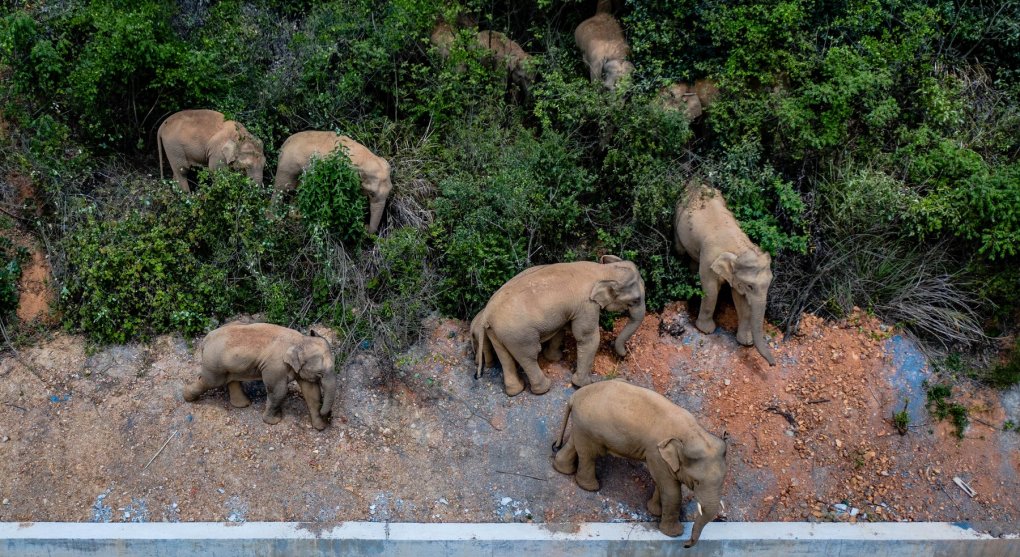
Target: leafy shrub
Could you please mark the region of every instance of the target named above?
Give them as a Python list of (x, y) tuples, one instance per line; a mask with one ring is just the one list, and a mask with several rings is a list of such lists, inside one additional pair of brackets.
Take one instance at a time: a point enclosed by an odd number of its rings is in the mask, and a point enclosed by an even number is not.
[(15, 249), (11, 241), (4, 237), (0, 237), (0, 265), (4, 265), (0, 269), (0, 318), (4, 318), (16, 311), (19, 303), (19, 283), (22, 272), (21, 264), (28, 258), (28, 252), (22, 248)]
[(306, 225), (311, 229), (318, 227), (329, 231), (343, 242), (357, 247), (365, 236), (365, 221), (368, 204), (362, 189), (360, 175), (352, 165), (346, 148), (342, 147), (324, 158), (314, 157), (306, 171), (302, 173), (297, 191), (297, 203)]

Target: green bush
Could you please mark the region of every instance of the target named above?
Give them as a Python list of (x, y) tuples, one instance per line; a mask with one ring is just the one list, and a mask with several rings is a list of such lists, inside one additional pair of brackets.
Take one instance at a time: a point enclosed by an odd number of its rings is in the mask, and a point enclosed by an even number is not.
[(342, 147), (324, 158), (313, 157), (309, 166), (301, 176), (297, 192), (297, 203), (306, 225), (310, 229), (321, 228), (328, 231), (345, 243), (357, 247), (365, 237), (365, 222), (368, 204), (361, 186), (361, 180), (358, 172), (352, 165), (346, 148)]
[(15, 312), (19, 303), (19, 283), (22, 272), (21, 264), (27, 259), (29, 253), (23, 248), (15, 248), (10, 240), (4, 237), (0, 237), (0, 285), (0, 318), (4, 318)]

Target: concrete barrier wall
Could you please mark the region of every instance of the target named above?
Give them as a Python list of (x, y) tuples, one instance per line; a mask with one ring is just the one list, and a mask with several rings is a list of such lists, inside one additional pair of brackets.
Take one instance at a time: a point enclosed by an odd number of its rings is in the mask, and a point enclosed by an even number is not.
[(698, 546), (684, 550), (682, 542), (690, 533), (690, 523), (683, 538), (673, 539), (660, 534), (653, 523), (595, 523), (560, 525), (532, 524), (435, 524), (350, 522), (333, 525), (292, 523), (0, 523), (0, 557), (129, 556), (182, 557), (330, 555), (363, 556), (389, 555), (415, 557), (450, 556), (502, 556), (547, 555), (608, 557), (733, 555), (778, 556), (933, 556), (1020, 557), (1020, 540), (1016, 536), (1000, 539), (949, 523), (873, 523), (869, 524), (803, 523), (713, 523), (706, 526)]

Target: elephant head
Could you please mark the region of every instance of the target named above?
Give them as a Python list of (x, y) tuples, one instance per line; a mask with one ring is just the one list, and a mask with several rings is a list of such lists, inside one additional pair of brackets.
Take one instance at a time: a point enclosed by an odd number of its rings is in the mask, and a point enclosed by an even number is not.
[(683, 109), (685, 116), (688, 121), (692, 121), (699, 117), (703, 112), (703, 108), (699, 98), (693, 88), (686, 83), (680, 82), (664, 88), (660, 90), (659, 95), (660, 100), (665, 108), (673, 110), (678, 110)]
[(334, 372), (334, 358), (328, 341), (320, 336), (313, 329), (309, 336), (304, 336), (300, 342), (295, 344), (288, 349), (284, 357), (284, 362), (293, 369), (295, 374), (305, 381), (319, 384), (322, 392), (322, 405), (319, 413), (324, 418), (328, 418), (336, 396), (337, 378)]
[(721, 509), (721, 493), (726, 471), (726, 442), (707, 432), (700, 435), (691, 436), (683, 435), (658, 442), (658, 451), (676, 479), (692, 491), (698, 504), (699, 516), (695, 519), (690, 540), (684, 543), (684, 547), (688, 548), (696, 544), (705, 525), (717, 517)]
[(603, 67), (603, 83), (609, 90), (615, 90), (616, 85), (623, 77), (632, 73), (635, 67), (632, 63), (626, 60), (618, 59), (611, 59), (606, 61)]
[(711, 265), (711, 269), (726, 281), (738, 293), (746, 298), (751, 313), (747, 318), (755, 348), (771, 365), (775, 365), (775, 360), (764, 338), (763, 327), (768, 290), (773, 278), (771, 270), (771, 258), (767, 253), (754, 249), (749, 249), (738, 255), (731, 252), (723, 252)]
[(247, 176), (259, 185), (263, 185), (263, 173), (265, 162), (262, 143), (248, 132), (242, 125), (232, 122), (228, 122), (224, 125), (234, 125), (233, 133), (223, 134), (217, 134), (223, 138), (209, 149), (218, 155), (215, 159), (221, 164), (211, 165), (213, 169), (225, 166), (233, 170), (243, 171)]
[(611, 311), (627, 311), (630, 319), (617, 338), (614, 344), (615, 351), (621, 357), (627, 355), (626, 343), (637, 330), (645, 316), (645, 290), (643, 281), (635, 264), (613, 255), (603, 255), (599, 262), (607, 267), (604, 278), (596, 281), (591, 290), (590, 299), (596, 302), (603, 309)]

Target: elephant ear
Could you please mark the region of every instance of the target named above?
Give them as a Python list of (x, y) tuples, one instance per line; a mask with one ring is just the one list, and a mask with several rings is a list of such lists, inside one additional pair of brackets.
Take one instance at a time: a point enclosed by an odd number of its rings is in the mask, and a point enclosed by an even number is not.
[(623, 261), (623, 259), (617, 256), (610, 254), (606, 254), (601, 256), (599, 260), (600, 264), (607, 264), (619, 262)]
[(731, 252), (723, 252), (716, 260), (711, 263), (710, 268), (718, 275), (732, 285), (732, 280), (737, 256)]
[(612, 303), (616, 296), (616, 290), (618, 283), (613, 280), (600, 280), (595, 282), (590, 293), (590, 299), (596, 302), (603, 309), (611, 303)]
[(681, 463), (680, 454), (683, 448), (682, 442), (674, 438), (670, 438), (659, 442), (657, 445), (659, 454), (667, 464), (674, 475), (679, 472)]
[(222, 152), (224, 162), (229, 165), (237, 160), (237, 143), (232, 140), (227, 140), (221, 148), (221, 154)]
[(291, 367), (295, 373), (299, 373), (305, 362), (305, 356), (303, 347), (299, 345), (294, 345), (289, 348), (284, 356), (284, 363)]

